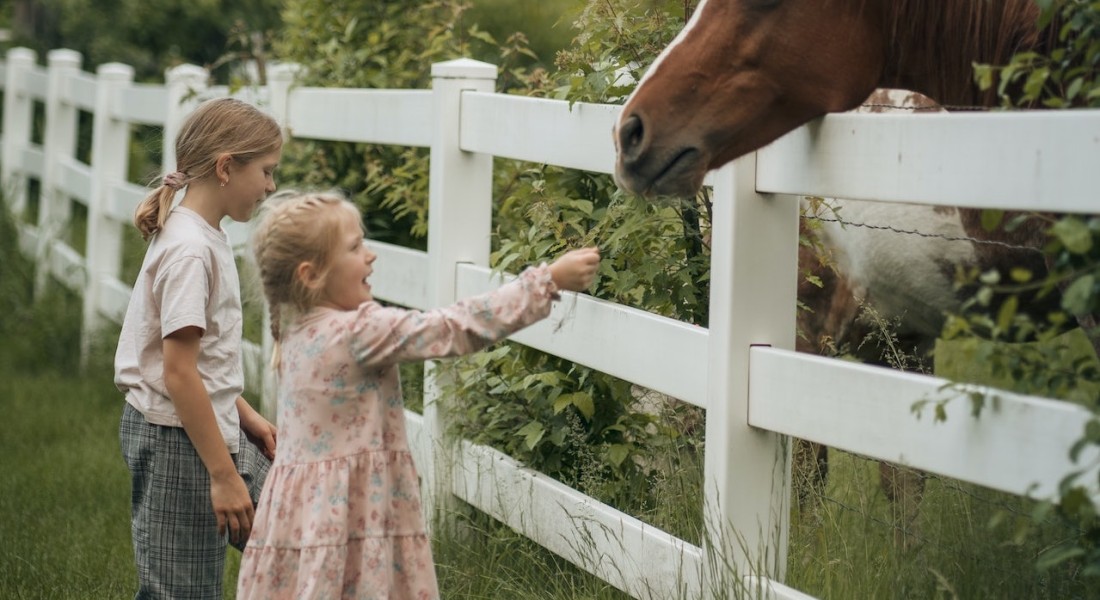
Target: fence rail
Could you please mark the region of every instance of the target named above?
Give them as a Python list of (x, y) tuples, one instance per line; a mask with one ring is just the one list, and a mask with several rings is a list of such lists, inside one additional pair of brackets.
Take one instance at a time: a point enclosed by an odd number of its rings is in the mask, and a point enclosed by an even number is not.
[[(423, 475), (427, 510), (461, 498), (636, 598), (717, 597), (720, 587), (743, 584), (759, 596), (805, 599), (806, 595), (784, 586), (790, 480), (788, 434), (1018, 494), (1055, 497), (1060, 476), (1079, 465), (1093, 465), (1086, 478), (1096, 482), (1096, 451), (1071, 464), (1067, 452), (1093, 415), (1071, 404), (1004, 393), (976, 420), (963, 401), (949, 401), (947, 423), (912, 415), (913, 403), (944, 398), (943, 380), (793, 353), (794, 335), (798, 194), (1031, 210), (1094, 211), (1100, 160), (1100, 110), (1068, 113), (921, 115), (829, 115), (708, 176), (714, 199), (710, 327), (706, 329), (582, 295), (566, 294), (549, 319), (513, 336), (514, 340), (707, 409), (704, 487), (708, 544), (695, 546), (564, 486), (485, 446), (440, 444), (446, 428), (437, 405), (440, 374), (428, 368), (424, 415), (408, 413), (411, 442)], [(432, 90), (364, 90), (293, 87), (294, 66), (273, 68), (270, 85), (235, 92), (271, 112), (293, 137), (431, 148), (428, 252), (375, 243), (377, 297), (414, 308), (431, 308), (498, 285), (488, 266), (493, 156), (610, 174), (615, 160), (610, 131), (620, 107), (517, 97), (494, 93), (495, 67), (466, 59), (432, 65)], [(165, 170), (175, 170), (172, 145), (182, 119), (200, 98), (228, 94), (226, 88), (206, 87), (206, 73), (191, 65), (172, 69), (164, 85), (134, 84), (128, 65), (103, 64), (94, 76), (80, 71), (80, 55), (63, 49), (49, 53), (48, 68), (38, 66), (33, 51), (13, 48), (0, 66), (4, 103), (1, 164), (5, 198), (23, 215), (31, 179), (40, 182), (38, 221), (20, 226), (22, 247), (46, 273), (85, 295), (85, 328), (121, 320), (131, 288), (120, 279), (121, 233), (146, 189), (124, 180), (131, 126), (161, 126)], [(57, 235), (68, 224), (71, 200), (88, 207), (87, 248), (73, 249)], [(74, 155), (78, 110), (93, 114), (93, 142), (89, 165)], [(264, 377), (261, 345), (247, 344), (246, 361), (252, 382)], [(42, 141), (31, 140), (34, 105), (44, 106), (47, 119)], [(240, 245), (248, 228), (231, 226), (231, 240)], [(720, 537), (732, 529), (740, 543)]]

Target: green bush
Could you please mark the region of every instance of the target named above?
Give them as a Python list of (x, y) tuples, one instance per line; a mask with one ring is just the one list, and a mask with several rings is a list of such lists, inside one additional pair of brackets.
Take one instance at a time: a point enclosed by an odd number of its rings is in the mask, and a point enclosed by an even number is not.
[[(990, 371), (981, 378), (1018, 392), (1071, 400), (1094, 411), (1094, 416), (1069, 454), (1075, 462), (1084, 450), (1100, 448), (1100, 364), (1092, 346), (1098, 345), (1096, 324), (1100, 311), (1100, 217), (1093, 215), (1039, 215), (1048, 221), (1048, 242), (1043, 250), (1051, 270), (1043, 280), (1024, 270), (1013, 270), (1004, 281), (997, 273), (981, 273), (979, 290), (969, 305), (972, 311), (948, 321), (944, 336), (966, 340), (979, 351)], [(1004, 108), (1041, 106), (1051, 108), (1100, 107), (1100, 2), (1085, 0), (1036, 0), (1040, 8), (1040, 25), (1054, 24), (1058, 39), (1048, 53), (1026, 52), (1015, 54), (1006, 65), (976, 65), (975, 80), (983, 89), (996, 88)], [(1042, 502), (1034, 515), (1035, 524), (1054, 514), (1077, 533), (1048, 548), (1036, 560), (1043, 572), (1056, 567), (1078, 570), (1083, 577), (1100, 580), (1100, 508), (1087, 491), (1098, 483), (1081, 479), (1086, 464), (1081, 469), (1065, 475), (1060, 486), (1061, 503)], [(1010, 298), (994, 313), (988, 311), (990, 297), (997, 292), (1021, 293), (1038, 291), (1045, 293), (1061, 292), (1061, 308), (1042, 320), (1021, 313), (1017, 302)], [(1011, 230), (1031, 215), (1008, 215), (992, 210), (985, 215), (987, 224)], [(1079, 320), (1085, 326), (1086, 342), (1077, 344), (1061, 331)], [(979, 345), (971, 339), (978, 333), (994, 341)], [(1035, 337), (1039, 342), (1027, 344), (1008, 343), (1028, 337)]]

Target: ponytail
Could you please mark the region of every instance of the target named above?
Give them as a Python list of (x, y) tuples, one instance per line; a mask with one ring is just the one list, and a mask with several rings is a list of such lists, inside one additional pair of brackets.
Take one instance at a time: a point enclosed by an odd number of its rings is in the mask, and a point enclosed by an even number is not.
[(149, 194), (136, 208), (133, 221), (134, 225), (142, 235), (143, 240), (147, 241), (155, 234), (162, 229), (169, 213), (175, 194), (175, 189), (166, 184), (162, 185)]

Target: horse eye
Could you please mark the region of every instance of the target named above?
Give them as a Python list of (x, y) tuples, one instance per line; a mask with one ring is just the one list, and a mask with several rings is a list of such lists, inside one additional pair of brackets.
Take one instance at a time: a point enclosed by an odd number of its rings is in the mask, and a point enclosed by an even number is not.
[(762, 10), (768, 10), (773, 9), (782, 3), (783, 0), (748, 0), (748, 3), (752, 8)]

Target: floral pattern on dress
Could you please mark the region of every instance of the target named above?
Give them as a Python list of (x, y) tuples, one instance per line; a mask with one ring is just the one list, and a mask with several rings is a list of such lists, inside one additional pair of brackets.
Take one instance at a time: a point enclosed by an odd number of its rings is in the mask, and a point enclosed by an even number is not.
[(266, 480), (239, 572), (238, 595), (239, 599), (315, 599), (330, 598), (431, 600), (439, 597), (436, 575), (421, 508), (418, 474), (408, 447), (398, 368), (399, 363), (469, 354), (547, 316), (557, 293), (546, 265), (526, 270), (515, 280), (493, 291), (440, 309), (425, 311), (399, 309), (368, 301), (352, 312), (316, 307), (288, 328), (282, 340), (282, 366), (278, 404), (279, 441), (276, 456)]

